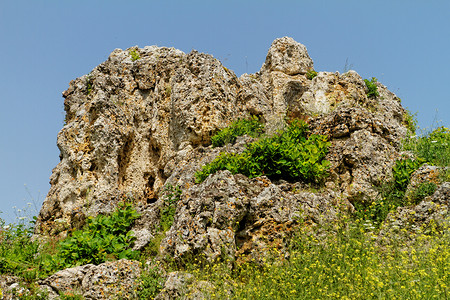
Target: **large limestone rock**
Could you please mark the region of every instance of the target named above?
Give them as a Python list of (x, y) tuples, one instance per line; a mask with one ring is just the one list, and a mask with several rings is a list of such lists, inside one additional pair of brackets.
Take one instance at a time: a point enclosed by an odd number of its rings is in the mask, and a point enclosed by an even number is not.
[[(377, 195), (376, 187), (392, 177), (391, 168), (399, 153), (400, 142), (407, 132), (403, 124), (405, 111), (396, 96), (381, 84), (377, 83), (380, 96), (369, 98), (364, 80), (355, 72), (340, 73), (320, 72), (314, 79), (307, 79), (306, 72), (314, 67), (306, 47), (285, 36), (273, 42), (261, 70), (255, 74), (244, 74), (239, 78), (211, 56), (193, 51), (187, 54), (173, 48), (147, 47), (113, 51), (107, 61), (95, 68), (92, 72), (73, 81), (63, 95), (65, 99), (66, 124), (58, 135), (61, 161), (52, 172), (50, 190), (40, 212), (36, 226), (36, 235), (65, 235), (68, 229), (82, 227), (86, 217), (109, 212), (124, 198), (132, 198), (141, 216), (136, 222), (134, 230), (137, 239), (134, 249), (142, 249), (158, 232), (164, 185), (178, 185), (183, 192), (175, 214), (175, 220), (161, 245), (161, 253), (179, 258), (201, 253), (209, 260), (225, 255), (233, 259), (242, 254), (258, 259), (267, 248), (274, 247), (282, 249), (300, 220), (316, 223), (329, 222), (340, 208), (351, 209), (354, 201), (373, 201)], [(255, 114), (261, 118), (269, 135), (284, 127), (286, 118), (299, 118), (308, 122), (313, 133), (329, 135), (332, 145), (326, 159), (331, 162), (330, 175), (322, 185), (312, 187), (300, 182), (273, 182), (267, 178), (250, 179), (224, 171), (210, 177), (203, 184), (195, 184), (195, 172), (223, 151), (242, 152), (252, 139), (248, 137), (239, 138), (235, 144), (211, 149), (210, 136), (236, 119)]]

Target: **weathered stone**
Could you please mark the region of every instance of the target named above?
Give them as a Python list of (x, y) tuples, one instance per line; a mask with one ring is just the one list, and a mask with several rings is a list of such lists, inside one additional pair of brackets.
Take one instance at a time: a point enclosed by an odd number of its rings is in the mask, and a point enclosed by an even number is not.
[(117, 261), (107, 262), (96, 266), (91, 264), (62, 270), (47, 278), (39, 282), (40, 287), (49, 292), (49, 299), (59, 299), (59, 295), (69, 293), (83, 295), (84, 299), (110, 299), (118, 296), (126, 298), (135, 297), (137, 286), (137, 279), (140, 275), (140, 269), (139, 262), (122, 259)]
[(179, 299), (181, 295), (187, 294), (188, 289), (188, 285), (194, 281), (194, 276), (189, 273), (181, 272), (173, 272), (169, 273), (163, 289), (155, 298), (155, 300), (164, 300)]
[(284, 251), (284, 241), (291, 233), (300, 220), (309, 219), (319, 223), (327, 222), (332, 219), (336, 212), (333, 199), (336, 195), (332, 192), (320, 195), (305, 191), (292, 192), (293, 187), (286, 183), (285, 191), (265, 177), (251, 179), (239, 174), (233, 175), (228, 171), (220, 171), (206, 179), (203, 183), (193, 186), (185, 191), (182, 196), (182, 201), (178, 205), (173, 226), (166, 234), (166, 238), (161, 242), (161, 250), (162, 256), (169, 255), (178, 259), (194, 254), (202, 256), (209, 261), (213, 261), (219, 257), (225, 257), (232, 260), (243, 254), (252, 258), (259, 258), (264, 257), (266, 251), (272, 248), (276, 248)]
[(285, 37), (274, 40), (269, 50), (264, 64), (260, 72), (265, 72), (278, 71), (289, 75), (306, 74), (307, 71), (313, 69), (313, 61), (309, 56), (306, 47), (289, 37)]
[(397, 137), (402, 135), (403, 131), (397, 132), (394, 126), (380, 119), (370, 112), (360, 107), (349, 108), (342, 106), (325, 116), (311, 119), (310, 124), (313, 133), (324, 134), (330, 136), (332, 145), (326, 158), (331, 163), (329, 180), (352, 202), (358, 201), (371, 202), (377, 195), (376, 187), (392, 178), (392, 168), (396, 160), (400, 157)]

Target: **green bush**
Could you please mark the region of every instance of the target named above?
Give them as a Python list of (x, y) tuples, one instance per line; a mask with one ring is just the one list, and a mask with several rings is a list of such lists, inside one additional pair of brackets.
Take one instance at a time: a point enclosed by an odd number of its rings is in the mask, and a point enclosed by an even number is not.
[(308, 125), (302, 121), (294, 120), (286, 130), (272, 137), (263, 138), (248, 145), (246, 150), (242, 154), (222, 153), (212, 162), (204, 166), (201, 171), (196, 172), (196, 182), (199, 183), (205, 180), (209, 175), (214, 173), (219, 170), (229, 170), (232, 174), (240, 173), (252, 178), (264, 175), (272, 179), (303, 180), (311, 182), (320, 180), (327, 175), (327, 171), (330, 163), (324, 159), (330, 145), (326, 136), (320, 135), (310, 135), (308, 139)]
[(238, 120), (234, 122), (229, 126), (221, 130), (213, 136), (212, 135), (211, 140), (213, 147), (220, 147), (228, 143), (234, 143), (237, 137), (241, 136), (246, 134), (253, 137), (256, 137), (260, 135), (264, 132), (264, 126), (260, 122), (257, 117), (253, 116), (252, 118), (248, 119), (244, 119)]
[(318, 73), (312, 69), (311, 69), (307, 71), (306, 76), (309, 80), (311, 80), (318, 75)]
[(60, 269), (92, 263), (93, 264), (99, 264), (104, 262), (109, 258), (114, 258), (119, 259), (126, 258), (131, 259), (137, 257), (137, 253), (131, 250), (132, 243), (135, 238), (130, 230), (134, 221), (139, 215), (130, 203), (123, 203), (110, 215), (99, 215), (94, 218), (88, 219), (88, 222), (84, 228), (73, 232), (71, 236), (62, 241), (58, 245), (58, 251), (56, 256), (52, 257), (50, 264), (54, 264), (52, 267)]
[(395, 185), (397, 189), (404, 192), (409, 184), (412, 173), (416, 171), (426, 160), (419, 158), (414, 160), (407, 158), (398, 160), (397, 160), (393, 168), (393, 174)]
[(377, 89), (377, 84), (376, 86), (377, 79), (374, 77), (372, 77), (370, 81), (368, 79), (364, 79), (364, 81), (368, 89), (368, 91), (366, 94), (368, 98), (373, 97), (375, 98), (379, 96), (379, 93)]

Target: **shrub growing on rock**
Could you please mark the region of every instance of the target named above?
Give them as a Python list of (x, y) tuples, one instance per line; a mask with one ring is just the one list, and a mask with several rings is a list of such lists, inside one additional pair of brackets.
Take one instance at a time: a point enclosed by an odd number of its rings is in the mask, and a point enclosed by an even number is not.
[(313, 134), (308, 137), (308, 126), (304, 121), (294, 120), (284, 131), (272, 137), (263, 138), (248, 145), (246, 150), (242, 154), (226, 153), (222, 153), (212, 162), (204, 166), (201, 171), (196, 172), (196, 182), (199, 183), (205, 180), (209, 175), (221, 170), (228, 169), (232, 174), (240, 173), (252, 178), (264, 175), (272, 179), (301, 180), (310, 182), (317, 181), (325, 177), (330, 163), (324, 159), (330, 145), (326, 136)]
[(364, 80), (365, 83), (368, 89), (367, 93), (366, 93), (369, 98), (373, 97), (375, 98), (379, 96), (379, 94), (376, 83), (377, 81), (378, 80), (374, 77), (372, 77), (371, 80), (365, 79)]

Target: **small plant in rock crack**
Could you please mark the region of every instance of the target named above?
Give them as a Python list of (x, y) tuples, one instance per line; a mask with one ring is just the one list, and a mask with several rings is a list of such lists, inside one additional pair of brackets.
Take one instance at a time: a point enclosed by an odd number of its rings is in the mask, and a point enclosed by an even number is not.
[(309, 80), (311, 80), (319, 74), (315, 71), (316, 70), (311, 69), (307, 71), (306, 76)]
[(375, 98), (379, 96), (379, 92), (378, 92), (376, 83), (378, 78), (372, 77), (370, 81), (368, 79), (364, 79), (364, 81), (368, 89), (368, 91), (366, 94), (369, 98), (373, 97)]
[(213, 147), (219, 147), (223, 146), (228, 143), (235, 143), (237, 136), (242, 136), (246, 134), (252, 137), (257, 137), (261, 135), (264, 131), (264, 126), (255, 115), (251, 119), (241, 119), (234, 122), (229, 126), (221, 130), (211, 137), (211, 140)]
[(393, 168), (393, 173), (395, 185), (397, 189), (404, 192), (409, 184), (411, 176), (425, 161), (424, 159), (420, 158), (413, 160), (409, 158), (397, 160)]
[(88, 96), (92, 91), (93, 87), (93, 83), (94, 79), (91, 73), (86, 76), (86, 83), (85, 81), (86, 85), (87, 92)]
[(133, 50), (129, 50), (129, 55), (130, 53), (131, 59), (132, 61), (136, 61), (136, 60), (140, 59), (140, 56), (136, 49), (131, 49)]
[(164, 232), (170, 229), (173, 223), (177, 204), (180, 199), (182, 192), (178, 185), (174, 187), (169, 183), (164, 190), (165, 195), (164, 200), (164, 206), (160, 210), (160, 230)]

